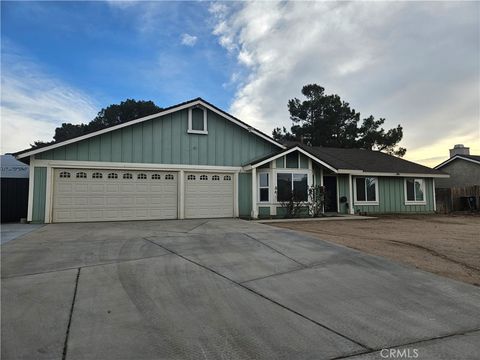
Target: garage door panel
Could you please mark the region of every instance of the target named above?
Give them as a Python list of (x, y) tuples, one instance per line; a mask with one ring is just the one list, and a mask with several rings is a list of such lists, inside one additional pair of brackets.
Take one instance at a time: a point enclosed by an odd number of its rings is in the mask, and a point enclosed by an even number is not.
[[(185, 177), (185, 218), (201, 218), (224, 217), (233, 217), (233, 201), (234, 193), (232, 175), (226, 174), (215, 174), (187, 173)], [(226, 178), (230, 178), (230, 180), (223, 180)]]
[[(177, 178), (175, 173), (165, 172), (131, 171), (72, 169), (57, 169), (54, 174), (53, 222), (101, 221), (132, 220), (173, 219), (177, 218)], [(70, 173), (71, 177), (60, 177), (61, 171)], [(79, 172), (85, 173), (79, 177), (75, 176)]]

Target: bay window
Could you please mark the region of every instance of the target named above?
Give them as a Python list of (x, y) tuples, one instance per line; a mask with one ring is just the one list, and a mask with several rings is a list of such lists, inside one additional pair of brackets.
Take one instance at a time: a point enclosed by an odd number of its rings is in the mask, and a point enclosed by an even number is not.
[(355, 203), (376, 204), (378, 204), (378, 191), (377, 178), (373, 177), (355, 177)]
[(308, 184), (307, 179), (308, 177), (306, 173), (277, 173), (277, 201), (289, 201), (293, 196), (294, 201), (307, 201), (308, 193)]
[(407, 204), (426, 204), (425, 195), (425, 183), (424, 179), (412, 178), (405, 178), (405, 198)]

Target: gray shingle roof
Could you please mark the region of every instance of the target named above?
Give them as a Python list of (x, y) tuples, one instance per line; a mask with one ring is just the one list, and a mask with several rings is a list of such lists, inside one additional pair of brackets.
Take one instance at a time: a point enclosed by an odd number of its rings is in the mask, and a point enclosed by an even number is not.
[[(336, 148), (324, 147), (311, 147), (298, 144), (289, 146), (289, 150), (293, 147), (297, 146), (304, 150), (318, 159), (323, 161), (338, 170), (354, 170), (368, 172), (395, 173), (430, 174), (435, 175), (443, 174), (442, 172), (407, 160), (378, 151), (359, 149)], [(251, 163), (253, 165), (285, 151), (278, 151), (255, 161)]]

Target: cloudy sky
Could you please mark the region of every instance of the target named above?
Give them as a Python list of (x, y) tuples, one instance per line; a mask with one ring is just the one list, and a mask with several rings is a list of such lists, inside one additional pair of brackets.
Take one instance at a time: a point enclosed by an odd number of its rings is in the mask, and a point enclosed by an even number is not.
[(480, 3), (475, 2), (217, 2), (1, 2), (1, 152), (13, 152), (27, 147), (35, 140), (51, 140), (55, 127), (64, 122), (89, 122), (101, 108), (128, 98), (151, 100), (164, 107), (200, 96), (267, 133), (277, 126), (290, 126), (287, 100), (300, 96), (301, 86), (310, 83), (322, 85), (328, 93), (336, 93), (364, 116), (384, 117), (388, 128), (401, 124), (404, 128), (404, 138), (401, 145), (407, 148), (407, 159), (433, 166), (448, 157), (448, 149), (458, 142), (470, 146), (472, 153), (480, 154)]

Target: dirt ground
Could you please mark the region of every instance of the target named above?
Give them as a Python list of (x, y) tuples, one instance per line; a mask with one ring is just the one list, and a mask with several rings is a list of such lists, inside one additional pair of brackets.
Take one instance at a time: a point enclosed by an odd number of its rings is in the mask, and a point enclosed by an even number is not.
[(372, 254), (381, 256), (416, 267), (420, 269), (472, 284), (480, 287), (480, 216), (468, 215), (454, 215), (450, 216), (438, 215), (416, 216), (384, 216), (376, 219), (366, 220), (320, 221), (270, 223), (269, 225), (296, 230), (315, 235), (320, 239), (332, 242)]

